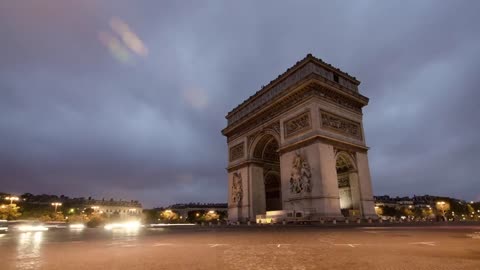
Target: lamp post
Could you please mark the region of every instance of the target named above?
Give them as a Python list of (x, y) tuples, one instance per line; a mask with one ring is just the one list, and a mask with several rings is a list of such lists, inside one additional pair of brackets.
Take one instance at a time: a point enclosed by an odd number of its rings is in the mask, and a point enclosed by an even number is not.
[(13, 204), (13, 201), (17, 201), (20, 199), (18, 197), (14, 196), (10, 196), (5, 198), (6, 200), (10, 200), (10, 205)]
[(437, 202), (437, 205), (439, 205), (441, 210), (442, 210), (442, 215), (445, 221), (446, 221), (445, 216), (445, 214), (444, 207), (446, 203), (443, 201), (439, 202)]
[(63, 204), (58, 202), (54, 202), (50, 204), (55, 207), (55, 213), (57, 213), (57, 207), (62, 205)]

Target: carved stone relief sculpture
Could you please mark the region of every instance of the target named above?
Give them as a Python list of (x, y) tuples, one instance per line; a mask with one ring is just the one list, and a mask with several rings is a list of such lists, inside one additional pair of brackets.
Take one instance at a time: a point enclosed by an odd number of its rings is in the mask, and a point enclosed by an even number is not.
[(301, 154), (297, 153), (293, 161), (293, 165), (290, 180), (290, 192), (294, 194), (299, 194), (303, 192), (311, 192), (311, 178), (312, 176), (309, 164)]
[(241, 158), (244, 157), (244, 144), (243, 142), (241, 143), (236, 145), (230, 148), (230, 161), (233, 161)]
[(240, 172), (235, 172), (233, 173), (232, 192), (232, 201), (235, 205), (239, 206), (241, 203), (243, 195), (242, 184), (242, 177)]
[(362, 139), (361, 128), (360, 124), (356, 122), (347, 119), (327, 112), (321, 110), (321, 123), (323, 128), (331, 130), (342, 134), (351, 137), (361, 140)]
[(285, 137), (289, 137), (295, 134), (299, 133), (303, 131), (311, 128), (310, 113), (306, 112), (293, 118), (286, 121), (285, 120), (284, 127)]

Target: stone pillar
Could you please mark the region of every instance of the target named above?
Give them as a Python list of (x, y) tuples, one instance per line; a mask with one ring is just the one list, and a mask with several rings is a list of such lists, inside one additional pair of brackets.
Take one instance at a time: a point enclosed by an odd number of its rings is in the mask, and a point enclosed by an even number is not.
[(358, 173), (356, 172), (351, 172), (349, 175), (349, 180), (351, 192), (351, 196), (353, 209), (357, 210), (361, 210), (361, 206), (360, 201), (361, 201), (360, 194), (360, 190), (358, 177)]
[(249, 172), (251, 177), (249, 177), (251, 190), (251, 195), (249, 199), (250, 201), (250, 207), (249, 212), (250, 216), (250, 220), (255, 220), (257, 215), (266, 213), (266, 201), (265, 192), (264, 173), (264, 168), (258, 165), (253, 164), (249, 166)]
[(374, 205), (373, 193), (369, 168), (367, 153), (358, 152), (356, 153), (358, 172), (358, 178), (360, 198), (361, 209), (362, 217), (367, 218), (377, 219), (378, 217), (375, 212)]
[(322, 143), (318, 143), (320, 158), (319, 171), (320, 175), (321, 187), (321, 194), (322, 200), (320, 212), (324, 216), (330, 218), (334, 218), (338, 220), (343, 220), (343, 216), (340, 209), (340, 200), (339, 196), (338, 179), (336, 169), (336, 163), (335, 154), (333, 146), (328, 144)]

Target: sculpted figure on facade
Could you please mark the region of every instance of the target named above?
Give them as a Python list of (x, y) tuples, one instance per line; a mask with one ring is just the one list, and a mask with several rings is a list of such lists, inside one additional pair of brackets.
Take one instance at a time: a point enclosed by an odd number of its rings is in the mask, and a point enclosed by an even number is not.
[(291, 175), (290, 180), (290, 189), (291, 193), (298, 194), (305, 192), (311, 192), (311, 176), (312, 176), (309, 164), (301, 154), (297, 153), (293, 161), (293, 166)]
[(242, 178), (241, 173), (237, 172), (234, 172), (233, 174), (232, 193), (232, 202), (236, 205), (240, 205), (243, 196), (242, 183)]

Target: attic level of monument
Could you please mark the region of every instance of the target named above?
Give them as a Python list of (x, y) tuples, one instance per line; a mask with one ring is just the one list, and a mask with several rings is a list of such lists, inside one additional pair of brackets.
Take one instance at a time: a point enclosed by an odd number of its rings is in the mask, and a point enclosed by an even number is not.
[(356, 218), (375, 218), (372, 190), (363, 123), (362, 108), (368, 104), (369, 99), (358, 92), (360, 82), (353, 77), (310, 55), (306, 57), (234, 109), (226, 116), (228, 123), (221, 133), (227, 137), (228, 149), (228, 197), (229, 219), (233, 221), (252, 221), (279, 220), (294, 216), (312, 220)]
[(344, 99), (349, 99), (358, 104), (359, 109), (369, 103), (367, 98), (358, 93), (358, 87), (360, 83), (357, 79), (338, 69), (309, 54), (303, 59), (299, 61), (285, 72), (272, 81), (227, 114), (228, 125), (232, 125), (245, 119), (249, 115), (253, 113), (286, 94), (295, 87), (309, 80), (316, 80), (322, 82), (326, 88), (330, 88), (331, 91), (338, 91), (337, 96), (343, 96)]

